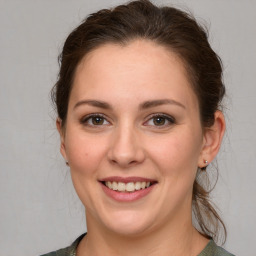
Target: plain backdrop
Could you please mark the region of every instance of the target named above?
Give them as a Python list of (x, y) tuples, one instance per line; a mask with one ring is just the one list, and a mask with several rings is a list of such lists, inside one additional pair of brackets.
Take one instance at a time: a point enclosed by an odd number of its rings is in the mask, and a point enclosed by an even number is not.
[[(69, 171), (59, 153), (59, 138), (55, 128), (55, 114), (50, 102), (49, 92), (56, 80), (58, 69), (57, 57), (69, 32), (88, 14), (102, 8), (110, 7), (125, 1), (119, 0), (0, 0), (0, 256), (34, 256), (67, 246), (79, 235), (86, 231), (83, 207), (77, 198), (70, 180)], [(197, 0), (171, 1), (159, 0), (154, 3), (174, 4), (178, 7), (190, 9), (199, 20), (208, 25), (210, 32), (210, 41), (215, 51), (221, 56), (224, 66), (224, 79), (227, 89), (227, 97), (225, 103), (225, 110), (228, 128), (218, 161), (220, 176), (212, 197), (217, 204), (228, 229), (228, 237), (225, 247), (236, 255), (245, 256), (255, 256), (256, 202), (256, 88), (255, 80), (256, 70), (256, 0)]]

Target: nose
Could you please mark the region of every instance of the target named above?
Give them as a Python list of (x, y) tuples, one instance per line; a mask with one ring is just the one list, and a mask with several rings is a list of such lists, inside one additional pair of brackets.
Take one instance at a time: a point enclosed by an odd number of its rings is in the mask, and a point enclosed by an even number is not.
[(123, 168), (127, 168), (138, 164), (143, 162), (145, 158), (145, 153), (143, 149), (142, 143), (140, 143), (139, 134), (133, 128), (129, 127), (118, 127), (120, 128), (116, 128), (115, 132), (113, 132), (112, 141), (111, 141), (108, 153), (108, 158), (111, 163), (114, 164), (118, 165)]

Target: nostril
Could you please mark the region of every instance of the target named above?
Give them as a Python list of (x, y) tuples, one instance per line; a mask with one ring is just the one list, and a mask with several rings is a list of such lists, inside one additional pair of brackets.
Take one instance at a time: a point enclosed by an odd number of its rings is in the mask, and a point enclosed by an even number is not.
[(112, 164), (113, 163), (117, 163), (117, 161), (113, 159), (111, 159)]
[(139, 162), (134, 160), (130, 161), (122, 161), (118, 160), (118, 161), (114, 159), (111, 159), (110, 162), (115, 165), (119, 165), (123, 167), (129, 167), (137, 164)]
[(135, 165), (141, 161), (137, 161), (136, 159), (132, 159), (131, 161), (131, 157), (129, 160), (129, 158), (124, 156), (125, 157), (114, 157), (109, 159), (112, 164), (114, 164), (119, 165), (124, 167), (129, 166)]

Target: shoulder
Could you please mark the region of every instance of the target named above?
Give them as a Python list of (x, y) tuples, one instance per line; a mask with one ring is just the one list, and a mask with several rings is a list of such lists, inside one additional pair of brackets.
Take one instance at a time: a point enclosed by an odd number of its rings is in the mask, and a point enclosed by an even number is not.
[(228, 252), (224, 249), (218, 246), (216, 246), (216, 249), (215, 256), (234, 256), (234, 255)]
[(86, 234), (86, 233), (80, 236), (69, 246), (65, 248), (60, 249), (56, 251), (52, 252), (42, 255), (40, 256), (75, 256), (76, 254), (76, 249), (79, 243)]
[(71, 256), (76, 254), (72, 254), (72, 246), (70, 246), (65, 248), (52, 252), (42, 255), (40, 256)]
[(228, 252), (224, 249), (221, 247), (217, 246), (215, 242), (212, 240), (210, 240), (206, 247), (204, 249), (198, 256), (210, 256), (208, 255), (215, 256), (234, 256), (234, 255)]
[(52, 253), (48, 253), (40, 256), (56, 256), (56, 252), (50, 252)]

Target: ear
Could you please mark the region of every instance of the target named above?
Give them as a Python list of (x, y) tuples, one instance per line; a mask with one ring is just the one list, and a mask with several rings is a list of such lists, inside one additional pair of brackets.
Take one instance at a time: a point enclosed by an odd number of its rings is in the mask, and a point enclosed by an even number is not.
[(211, 162), (213, 161), (219, 151), (224, 134), (225, 130), (225, 119), (223, 113), (220, 111), (216, 111), (214, 117), (214, 123), (211, 127), (207, 128), (205, 128), (204, 134), (203, 145), (199, 160), (198, 165), (201, 168), (206, 166)]
[(61, 142), (60, 147), (60, 151), (62, 155), (66, 162), (68, 162), (67, 155), (66, 156), (65, 140), (65, 132), (63, 127), (62, 126), (62, 120), (59, 118), (57, 118), (56, 121), (56, 126), (58, 131), (60, 135), (60, 140)]

